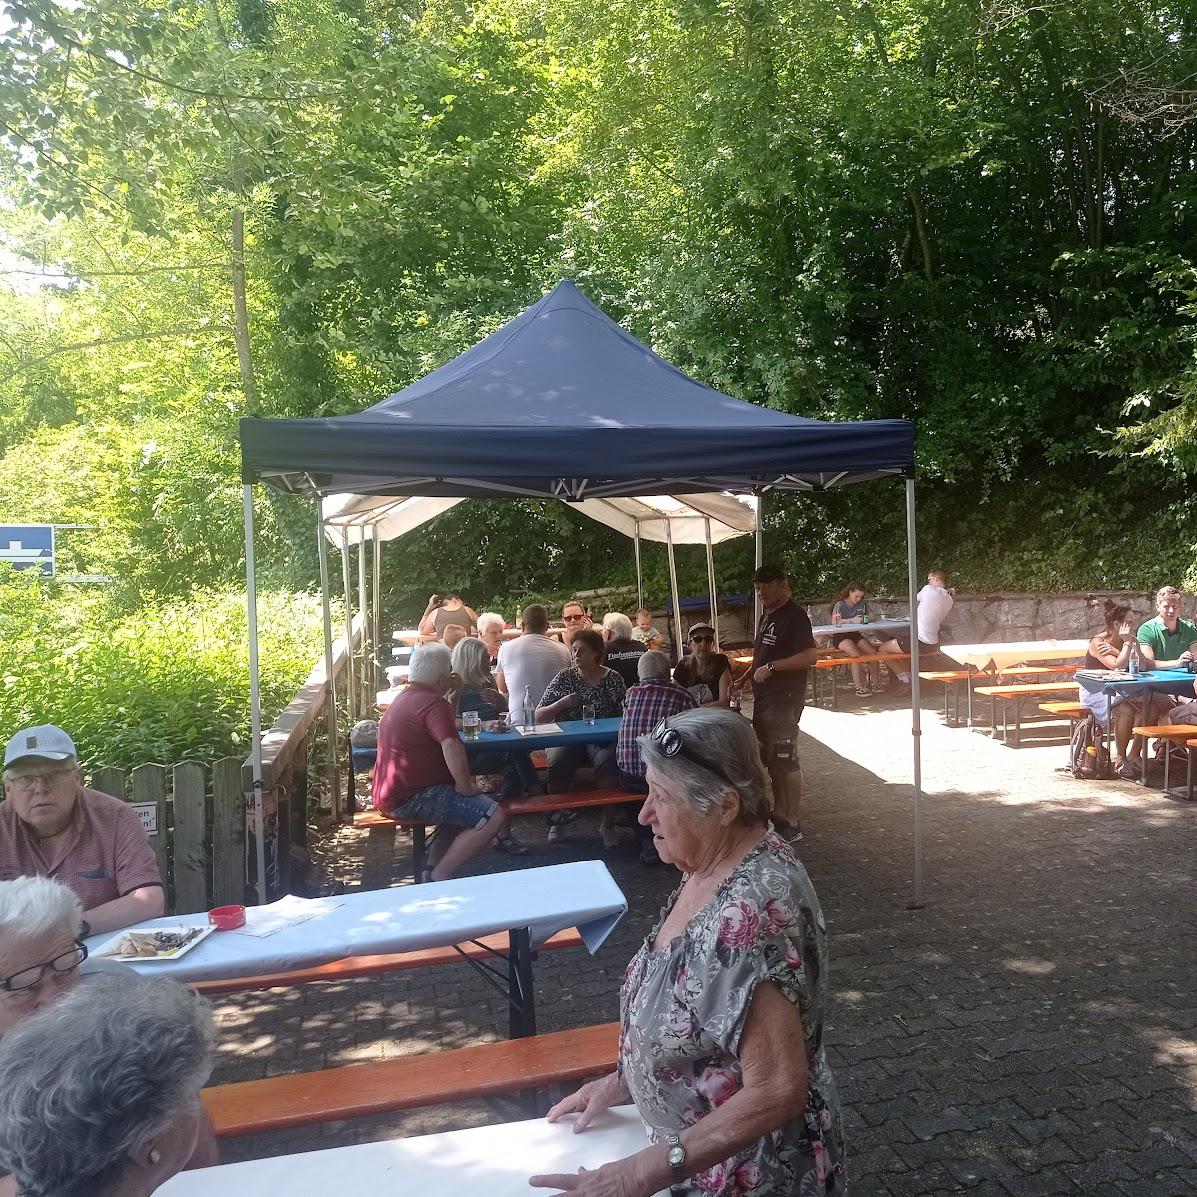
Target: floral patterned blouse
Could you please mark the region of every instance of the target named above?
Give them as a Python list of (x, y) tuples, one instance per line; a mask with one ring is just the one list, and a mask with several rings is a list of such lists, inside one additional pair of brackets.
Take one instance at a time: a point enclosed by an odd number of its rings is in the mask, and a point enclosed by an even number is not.
[[(808, 1197), (847, 1194), (844, 1143), (838, 1096), (821, 1040), (827, 997), (827, 934), (819, 903), (807, 873), (785, 842), (771, 833), (750, 852), (675, 940), (658, 952), (651, 949), (655, 928), (628, 967), (621, 993), (620, 1069), (652, 1137), (693, 1125), (741, 1089), (742, 1072), (737, 1050), (750, 1002), (758, 982), (772, 980), (801, 1013), (810, 1081), (806, 1112), (732, 1157), (693, 1177), (675, 1191), (692, 1195), (715, 1194), (724, 1197)], [(677, 899), (680, 885), (662, 911), (659, 927)]]

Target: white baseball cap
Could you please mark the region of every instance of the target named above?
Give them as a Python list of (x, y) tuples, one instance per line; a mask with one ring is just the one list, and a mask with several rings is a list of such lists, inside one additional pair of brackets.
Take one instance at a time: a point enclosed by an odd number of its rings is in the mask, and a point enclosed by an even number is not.
[(72, 759), (77, 756), (76, 746), (70, 736), (59, 727), (52, 725), (41, 725), (18, 732), (8, 742), (5, 750), (4, 769), (24, 759), (43, 759), (53, 761)]

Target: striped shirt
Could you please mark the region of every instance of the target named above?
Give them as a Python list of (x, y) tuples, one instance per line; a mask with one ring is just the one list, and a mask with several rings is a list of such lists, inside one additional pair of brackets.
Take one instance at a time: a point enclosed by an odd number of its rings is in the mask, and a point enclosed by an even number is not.
[(639, 683), (628, 690), (625, 695), (623, 716), (617, 743), (617, 763), (621, 772), (641, 778), (645, 777), (645, 769), (636, 740), (640, 736), (650, 733), (663, 718), (696, 707), (696, 702), (687, 690), (672, 681), (655, 679)]
[(43, 853), (41, 843), (18, 817), (11, 802), (0, 803), (0, 880), (12, 880), (20, 876), (41, 875), (51, 877), (70, 887), (79, 898), (85, 912), (143, 887), (163, 885), (153, 849), (135, 811), (125, 802), (94, 790), (80, 788), (71, 829), (48, 856)]

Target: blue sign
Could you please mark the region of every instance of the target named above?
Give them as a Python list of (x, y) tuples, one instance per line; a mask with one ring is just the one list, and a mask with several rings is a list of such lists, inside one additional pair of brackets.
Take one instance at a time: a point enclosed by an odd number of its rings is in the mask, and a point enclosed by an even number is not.
[(0, 525), (0, 562), (7, 562), (16, 570), (36, 568), (46, 577), (53, 577), (55, 573), (55, 548), (54, 525)]

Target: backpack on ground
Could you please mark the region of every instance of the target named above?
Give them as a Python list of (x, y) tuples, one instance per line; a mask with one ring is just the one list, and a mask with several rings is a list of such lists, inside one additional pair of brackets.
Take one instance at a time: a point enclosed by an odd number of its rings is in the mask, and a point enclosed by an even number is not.
[(1071, 737), (1069, 768), (1074, 777), (1090, 780), (1100, 780), (1108, 778), (1111, 774), (1110, 759), (1101, 728), (1093, 714), (1089, 713), (1077, 722)]

